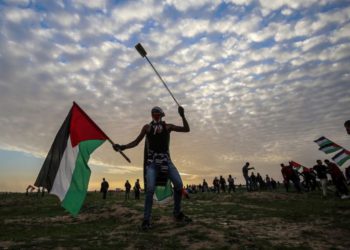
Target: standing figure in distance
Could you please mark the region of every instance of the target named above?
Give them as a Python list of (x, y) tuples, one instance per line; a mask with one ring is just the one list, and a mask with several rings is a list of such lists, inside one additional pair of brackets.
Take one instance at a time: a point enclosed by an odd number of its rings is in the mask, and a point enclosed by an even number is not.
[(140, 198), (140, 193), (141, 187), (139, 181), (139, 179), (137, 179), (137, 181), (135, 183), (134, 188), (135, 196), (135, 200), (139, 200)]
[(248, 162), (246, 162), (246, 163), (243, 167), (242, 169), (243, 175), (244, 178), (246, 183), (246, 187), (247, 191), (251, 191), (252, 187), (251, 186), (251, 180), (248, 174), (248, 171), (256, 168), (252, 167), (249, 168), (250, 163)]
[(103, 180), (101, 184), (101, 187), (100, 192), (104, 193), (103, 194), (103, 199), (106, 199), (106, 195), (108, 191), (109, 187), (109, 185), (107, 181), (106, 181), (104, 177)]
[(125, 186), (125, 201), (129, 199), (130, 192), (131, 188), (131, 185), (128, 180), (127, 180), (124, 186)]

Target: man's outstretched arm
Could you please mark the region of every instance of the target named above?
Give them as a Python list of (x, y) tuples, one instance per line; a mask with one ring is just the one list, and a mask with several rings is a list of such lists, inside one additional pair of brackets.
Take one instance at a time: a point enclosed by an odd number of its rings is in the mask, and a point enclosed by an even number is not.
[(177, 126), (172, 124), (168, 124), (169, 127), (168, 128), (169, 131), (184, 132), (190, 132), (190, 128), (184, 113), (184, 108), (181, 106), (178, 107), (178, 112), (181, 117), (183, 122), (183, 126)]
[(114, 150), (118, 151), (122, 151), (126, 149), (136, 147), (142, 140), (146, 134), (148, 126), (149, 125), (145, 125), (141, 130), (140, 134), (139, 134), (135, 140), (129, 143), (124, 145), (114, 144), (113, 146)]

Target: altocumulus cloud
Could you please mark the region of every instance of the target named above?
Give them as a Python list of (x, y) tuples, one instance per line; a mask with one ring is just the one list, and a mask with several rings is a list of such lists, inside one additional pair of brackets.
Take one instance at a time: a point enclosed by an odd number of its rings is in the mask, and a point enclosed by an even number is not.
[[(165, 109), (167, 122), (180, 123), (175, 105), (150, 68), (134, 49), (136, 42), (142, 42), (153, 62), (166, 80), (177, 98), (184, 105), (191, 127), (191, 133), (173, 136), (172, 151), (174, 160), (187, 182), (200, 182), (201, 178), (229, 174), (239, 175), (244, 161), (251, 161), (259, 171), (279, 177), (278, 163), (293, 159), (307, 165), (313, 164), (316, 158), (324, 157), (311, 141), (320, 135), (325, 135), (345, 146), (350, 147), (342, 127), (343, 122), (349, 118), (350, 92), (349, 88), (350, 36), (350, 4), (345, 1), (226, 0), (222, 1), (117, 1), (32, 1), (1, 1), (0, 9), (0, 149), (15, 150), (42, 156), (46, 154), (59, 127), (66, 115), (73, 100), (77, 101), (110, 136), (120, 143), (126, 143), (135, 138), (144, 123), (149, 121), (149, 109), (158, 104)], [(133, 160), (133, 166), (128, 169), (122, 159), (113, 152), (109, 145), (105, 145), (94, 154), (96, 170), (120, 178), (141, 176), (143, 146), (127, 152)]]

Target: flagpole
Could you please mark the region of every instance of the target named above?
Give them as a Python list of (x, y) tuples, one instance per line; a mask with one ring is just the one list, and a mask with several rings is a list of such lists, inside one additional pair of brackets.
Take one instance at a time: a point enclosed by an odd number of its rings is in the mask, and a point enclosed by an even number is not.
[[(117, 152), (119, 152), (125, 159), (127, 161), (130, 163), (131, 163), (131, 161), (121, 150), (117, 150)], [(112, 146), (116, 144), (109, 138), (108, 137), (108, 141), (112, 144)]]

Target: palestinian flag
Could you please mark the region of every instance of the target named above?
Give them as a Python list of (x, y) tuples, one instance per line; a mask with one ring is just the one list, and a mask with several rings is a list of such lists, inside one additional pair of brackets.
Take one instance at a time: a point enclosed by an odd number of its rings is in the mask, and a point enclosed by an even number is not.
[(318, 139), (314, 141), (314, 142), (318, 144), (319, 146), (320, 147), (331, 144), (334, 142), (330, 140), (323, 136)]
[(72, 107), (69, 113), (58, 132), (36, 180), (35, 186), (46, 188), (51, 194), (55, 194), (61, 200), (61, 205), (73, 215), (77, 216), (86, 196), (91, 171), (87, 163), (93, 151), (101, 145), (108, 138), (104, 132), (95, 124), (81, 108), (74, 102)]
[(349, 151), (345, 149), (343, 149), (343, 150), (336, 154), (332, 159), (334, 161), (340, 166), (342, 166), (346, 161), (350, 159), (350, 151)]
[(323, 146), (322, 146), (318, 149), (324, 152), (324, 153), (329, 154), (337, 151), (343, 149), (343, 148), (335, 143), (332, 142), (331, 144), (327, 144)]
[(294, 161), (291, 161), (290, 163), (292, 167), (298, 171), (298, 172), (302, 172), (305, 167), (306, 169), (306, 167)]
[(168, 203), (171, 199), (173, 194), (172, 185), (171, 187), (171, 182), (172, 181), (168, 180), (165, 186), (156, 186), (155, 191), (153, 197), (154, 200), (159, 204), (164, 204)]

